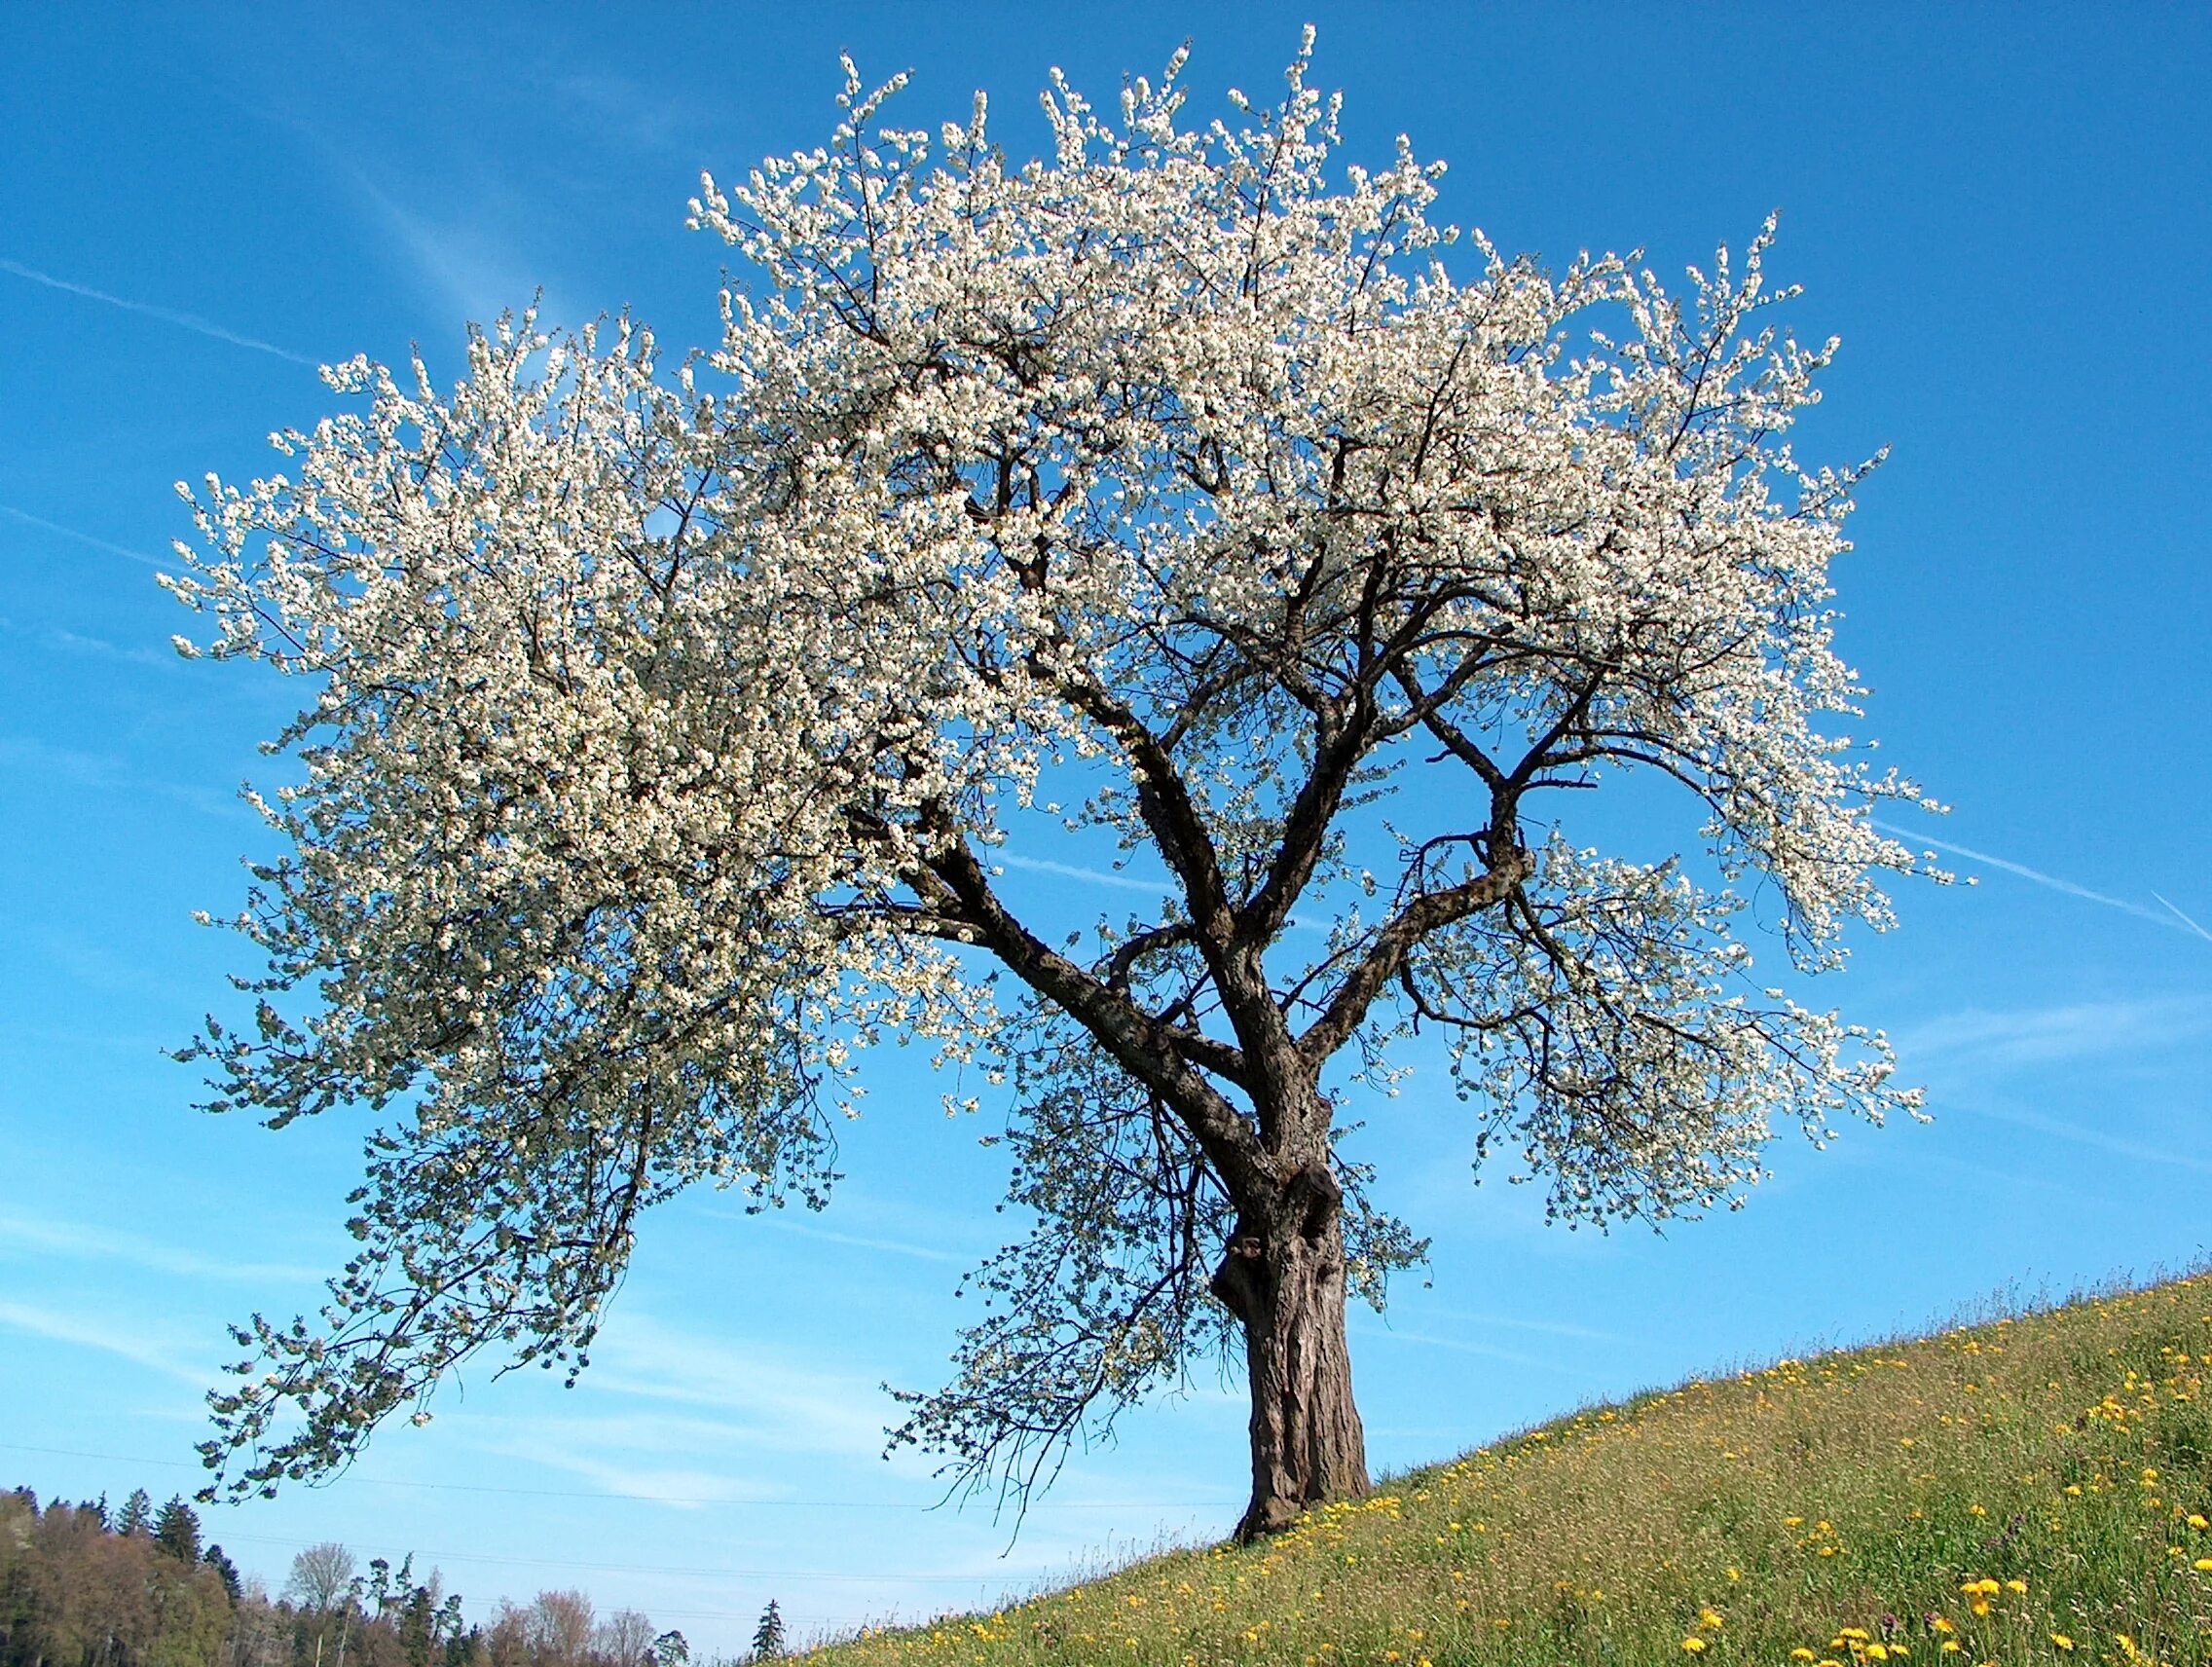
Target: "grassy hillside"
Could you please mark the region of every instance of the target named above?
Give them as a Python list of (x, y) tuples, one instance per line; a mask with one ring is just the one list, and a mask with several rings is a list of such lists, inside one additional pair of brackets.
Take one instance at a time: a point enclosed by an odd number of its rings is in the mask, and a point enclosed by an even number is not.
[(1900, 1344), (1797, 1361), (1587, 1412), (1383, 1485), (1369, 1500), (1321, 1511), (1274, 1543), (1173, 1553), (996, 1613), (863, 1636), (814, 1653), (824, 1667), (887, 1667), (893, 1663), (1294, 1663), (1301, 1667), (1613, 1664), (1938, 1667), (2043, 1662), (2212, 1662), (2212, 1277), (2198, 1277)]

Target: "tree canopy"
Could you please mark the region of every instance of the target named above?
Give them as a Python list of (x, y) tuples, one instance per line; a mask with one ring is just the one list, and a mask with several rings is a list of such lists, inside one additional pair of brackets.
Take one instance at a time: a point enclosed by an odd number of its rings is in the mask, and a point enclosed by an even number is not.
[[(1883, 1039), (1755, 976), (1743, 919), (1753, 890), (1799, 970), (1834, 967), (1846, 923), (1890, 924), (1877, 875), (1917, 862), (1871, 823), (1876, 802), (1923, 797), (1838, 730), (1862, 691), (1832, 648), (1829, 573), (1860, 469), (1806, 468), (1786, 442), (1829, 356), (1769, 324), (1768, 228), (1673, 297), (1630, 257), (1546, 269), (1431, 221), (1441, 169), (1406, 145), (1382, 168), (1348, 167), (1302, 50), (1279, 104), (1185, 126), (1182, 56), (1103, 113), (1054, 76), (1051, 157), (1014, 165), (989, 140), (984, 101), (936, 135), (893, 127), (852, 65), (830, 142), (702, 188), (691, 216), (740, 254), (718, 346), (673, 368), (630, 319), (563, 336), (527, 314), (472, 334), (459, 382), (357, 360), (325, 373), (358, 407), (279, 440), (292, 472), (191, 494), (202, 538), (172, 589), (214, 622), (205, 650), (308, 678), (314, 694), (282, 737), (302, 778), (257, 801), (291, 850), (261, 868), (238, 925), (269, 961), (252, 1024), (207, 1026), (218, 1104), (286, 1121), (342, 1107), (377, 1116), (350, 1262), (318, 1321), (255, 1321), (206, 1456), (240, 1493), (328, 1469), (476, 1351), (581, 1368), (645, 1208), (700, 1180), (821, 1204), (870, 1043), (916, 1036), (1007, 1088), (1014, 1201), (1034, 1230), (977, 1272), (997, 1303), (897, 1434), (1016, 1487), (1205, 1347), (1243, 1348), (1255, 1394), (1253, 1533), (1366, 1482), (1342, 1312), (1421, 1252), (1338, 1148), (1344, 1104), (1394, 1082), (1393, 1048), (1418, 1028), (1443, 1036), (1479, 1153), (1502, 1142), (1571, 1220), (1693, 1212), (1752, 1183), (1778, 1120), (1825, 1140), (1841, 1119), (1913, 1108)], [(1161, 898), (1064, 935), (1011, 902), (997, 852), (1061, 831), (1157, 860)], [(1626, 776), (1671, 785), (1690, 812), (1674, 856), (1656, 860), (1577, 837), (1581, 792)]]

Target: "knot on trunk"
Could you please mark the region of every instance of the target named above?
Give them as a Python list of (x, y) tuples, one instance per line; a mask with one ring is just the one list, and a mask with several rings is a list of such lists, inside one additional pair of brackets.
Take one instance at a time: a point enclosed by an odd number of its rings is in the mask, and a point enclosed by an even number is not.
[(1281, 1182), (1273, 1198), (1240, 1212), (1209, 1286), (1214, 1296), (1247, 1323), (1273, 1306), (1274, 1287), (1291, 1263), (1305, 1264), (1308, 1271), (1325, 1280), (1338, 1271), (1343, 1188), (1324, 1164), (1308, 1164)]

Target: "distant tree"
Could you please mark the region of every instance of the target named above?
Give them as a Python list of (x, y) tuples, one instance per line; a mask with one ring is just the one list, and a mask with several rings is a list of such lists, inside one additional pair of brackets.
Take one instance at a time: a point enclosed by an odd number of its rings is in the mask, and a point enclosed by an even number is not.
[(478, 1626), (462, 1626), (457, 1607), (454, 1617), (455, 1625), (445, 1642), (441, 1654), (441, 1667), (494, 1667), (485, 1630)]
[(225, 1667), (312, 1667), (313, 1645), (307, 1641), (313, 1636), (316, 1618), (286, 1606), (272, 1604), (268, 1590), (258, 1577), (247, 1575), (241, 1580), (242, 1592), (234, 1605), (231, 1632), (225, 1650)]
[(202, 1555), (202, 1560), (217, 1574), (234, 1604), (241, 1599), (241, 1583), (239, 1571), (219, 1543), (209, 1543)]
[(201, 1554), (201, 1527), (197, 1514), (181, 1497), (173, 1497), (160, 1508), (154, 1522), (153, 1537), (157, 1547), (179, 1562), (199, 1563)]
[(492, 1625), (484, 1632), (482, 1642), (490, 1667), (526, 1667), (532, 1658), (530, 1610), (502, 1598), (495, 1610)]
[(370, 1559), (365, 1584), (365, 1596), (375, 1617), (383, 1618), (402, 1602), (412, 1582), (412, 1553), (408, 1553), (396, 1574), (387, 1560), (382, 1556)]
[(540, 1591), (527, 1613), (532, 1658), (536, 1667), (578, 1667), (590, 1653), (595, 1631), (593, 1607), (586, 1593), (573, 1590)]
[(430, 1667), (446, 1653), (446, 1647), (462, 1633), (461, 1597), (444, 1592), (442, 1574), (434, 1568), (423, 1581), (413, 1577), (411, 1552), (393, 1574), (382, 1558), (371, 1562), (370, 1591), (378, 1616), (390, 1624), (407, 1667)]
[(197, 1561), (173, 1556), (156, 1542), (149, 1558), (148, 1590), (154, 1612), (154, 1633), (147, 1657), (138, 1667), (218, 1667), (224, 1642), (231, 1628), (232, 1606), (216, 1571)]
[[(1836, 966), (1846, 927), (1890, 924), (1883, 877), (1922, 866), (1871, 817), (1923, 796), (1844, 735), (1862, 690), (1832, 646), (1831, 574), (1860, 470), (1801, 466), (1789, 435), (1829, 357), (1772, 325), (1768, 229), (1670, 294), (1638, 260), (1450, 257), (1432, 164), (1350, 168), (1302, 50), (1280, 104), (1187, 125), (1181, 62), (1106, 107), (1054, 88), (1049, 158), (1010, 164), (984, 123), (895, 130), (852, 70), (831, 143), (703, 191), (692, 215), (750, 261), (714, 354), (666, 375), (645, 331), (551, 340), (529, 316), (472, 336), (458, 387), (357, 360), (333, 376), (367, 408), (282, 439), (283, 473), (197, 501), (203, 547), (173, 585), (220, 657), (260, 657), (313, 685), (283, 740), (304, 765), (265, 811), (291, 852), (263, 867), (237, 922), (265, 959), (254, 1019), (203, 1037), (217, 1104), (285, 1123), (342, 1105), (379, 1114), (351, 1260), (316, 1324), (255, 1320), (204, 1456), (242, 1494), (337, 1465), (481, 1348), (581, 1369), (647, 1206), (701, 1179), (821, 1203), (862, 1042), (917, 1035), (1009, 1089), (1014, 1204), (1032, 1232), (977, 1270), (987, 1311), (898, 1432), (976, 1482), (1020, 1490), (1206, 1353), (1240, 1354), (1251, 1402), (1246, 1538), (1369, 1485), (1345, 1312), (1420, 1257), (1425, 1241), (1367, 1202), (1365, 1170), (1342, 1149), (1363, 1093), (1384, 1097), (1416, 1030), (1438, 1038), (1478, 1156), (1501, 1146), (1567, 1220), (1668, 1219), (1741, 1198), (1780, 1124), (1824, 1141), (1841, 1120), (1917, 1108), (1886, 1043), (1751, 968), (1761, 923), (1802, 972)], [(1141, 855), (1157, 888), (1025, 903), (995, 866), (999, 847), (1084, 833)]]
[(49, 1586), (39, 1540), (40, 1515), (35, 1495), (27, 1488), (0, 1497), (0, 1664), (34, 1664), (38, 1656), (37, 1642), (43, 1627), (43, 1589)]
[(783, 1655), (786, 1648), (786, 1630), (777, 1600), (771, 1598), (759, 1618), (753, 1641), (753, 1650), (756, 1659), (771, 1659)]
[(355, 1556), (342, 1543), (327, 1540), (308, 1546), (294, 1555), (283, 1594), (307, 1610), (320, 1614), (337, 1607), (349, 1592), (356, 1571)]
[(131, 1490), (115, 1521), (114, 1532), (125, 1537), (142, 1536), (151, 1533), (153, 1518), (153, 1508), (150, 1497), (143, 1488)]
[[(50, 1591), (67, 1600), (50, 1602), (42, 1618), (39, 1652), (56, 1667), (142, 1667), (169, 1631), (180, 1633), (189, 1653), (203, 1606), (190, 1602), (173, 1561), (157, 1552), (148, 1531), (128, 1535), (105, 1532), (92, 1511), (49, 1509), (37, 1524), (35, 1545)], [(210, 1596), (215, 1607), (224, 1604), (218, 1587)]]
[(681, 1630), (672, 1629), (659, 1635), (652, 1641), (651, 1651), (654, 1667), (688, 1667), (690, 1660), (690, 1649), (686, 1639)]
[(650, 1667), (654, 1632), (649, 1617), (638, 1611), (626, 1609), (615, 1611), (597, 1625), (593, 1645), (594, 1653), (613, 1667)]

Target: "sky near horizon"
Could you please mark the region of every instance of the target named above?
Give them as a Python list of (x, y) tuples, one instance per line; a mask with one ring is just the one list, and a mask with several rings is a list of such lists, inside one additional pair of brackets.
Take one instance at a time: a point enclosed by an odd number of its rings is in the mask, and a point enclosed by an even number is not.
[[(166, 642), (193, 624), (152, 582), (187, 523), (172, 482), (268, 471), (267, 433), (334, 407), (313, 366), (355, 353), (455, 366), (463, 323), (542, 295), (562, 323), (628, 306), (675, 349), (711, 341), (723, 247), (682, 226), (697, 178), (824, 140), (846, 50), (872, 79), (912, 68), (898, 119), (932, 127), (988, 89), (998, 138), (1019, 156), (1043, 143), (1033, 95), (1054, 63), (1098, 99), (1191, 38), (1196, 104), (1274, 88), (1308, 17), (1320, 26), (1314, 83), (1345, 90), (1348, 159), (1383, 162), (1398, 131), (1452, 166), (1436, 214), (1560, 264), (1581, 248), (1641, 248), (1665, 276), (1783, 212), (1770, 273), (1806, 290), (1789, 315), (1801, 337), (1844, 343), (1798, 450), (1839, 464), (1893, 448), (1864, 490), (1838, 575), (1841, 650), (1872, 686), (1865, 730), (1954, 812), (1904, 832), (1979, 883), (1899, 888), (1900, 924), (1819, 988), (1852, 1019), (1887, 1027), (1936, 1120), (1773, 1148), (1774, 1177), (1736, 1214), (1604, 1237), (1545, 1228), (1537, 1189), (1468, 1185), (1471, 1133), (1434, 1073), (1420, 1071), (1361, 1137), (1385, 1201), (1435, 1241), (1429, 1282), (1402, 1280), (1386, 1320), (1354, 1313), (1354, 1372), (1379, 1469), (1439, 1459), (1575, 1405), (1713, 1369), (1923, 1325), (1968, 1307), (2200, 1262), (2212, 1164), (2212, 752), (2204, 320), (2212, 260), (2212, 12), (2177, 6), (2062, 8), (1332, 6), (628, 7), (619, 29), (579, 9), (475, 9), (0, 8), (0, 1482), (66, 1498), (188, 1491), (230, 1319), (309, 1309), (348, 1247), (341, 1227), (364, 1128), (337, 1114), (278, 1132), (193, 1112), (195, 1075), (165, 1057), (218, 1004), (244, 946), (190, 920), (234, 909), (263, 833), (236, 794), (301, 692), (248, 669), (179, 662)], [(831, 1210), (745, 1219), (732, 1197), (700, 1194), (658, 1212), (579, 1388), (473, 1371), (427, 1429), (390, 1428), (330, 1485), (205, 1514), (207, 1536), (274, 1586), (309, 1541), (437, 1565), (481, 1619), (497, 1598), (571, 1585), (734, 1653), (772, 1595), (796, 1632), (973, 1606), (1132, 1547), (1224, 1533), (1244, 1497), (1243, 1394), (1204, 1374), (1070, 1466), (1022, 1530), (941, 1509), (923, 1464), (878, 1459), (890, 1385), (934, 1387), (962, 1313), (952, 1285), (994, 1237), (999, 1169), (910, 1058), (883, 1058)], [(1045, 846), (1014, 851), (1010, 886), (1065, 899), (1095, 859)]]

